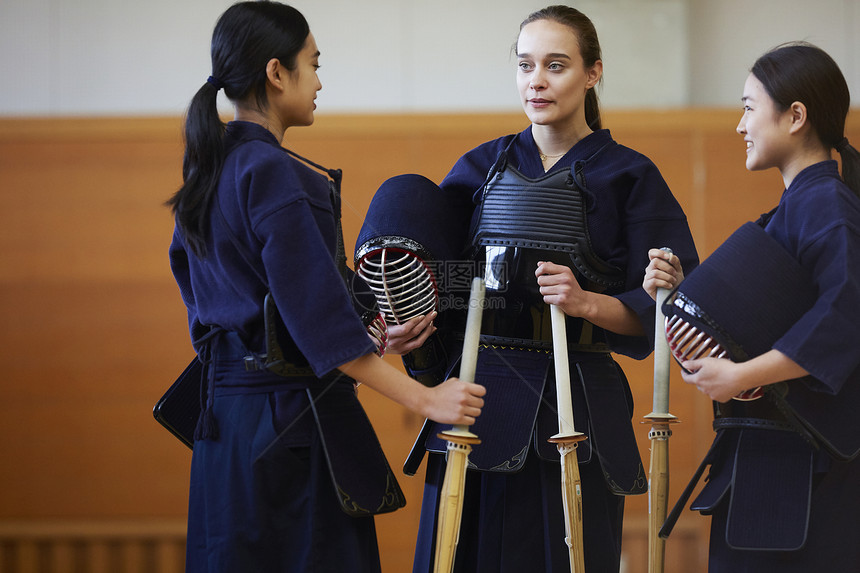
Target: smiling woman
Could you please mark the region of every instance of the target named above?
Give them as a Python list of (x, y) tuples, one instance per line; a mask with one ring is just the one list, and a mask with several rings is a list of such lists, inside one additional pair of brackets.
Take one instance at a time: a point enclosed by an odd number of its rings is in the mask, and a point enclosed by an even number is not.
[[(761, 81), (752, 74), (746, 80), (742, 99), (744, 106), (744, 113), (737, 127), (738, 133), (744, 136), (746, 147), (746, 166), (748, 170), (753, 171), (776, 167), (784, 176), (786, 188), (797, 173), (799, 167), (794, 160), (793, 154), (786, 154), (786, 147), (790, 141), (790, 127), (797, 109), (780, 111), (773, 100), (767, 93)], [(819, 150), (820, 159), (824, 159), (823, 150)]]
[[(860, 527), (860, 498), (844, 494), (860, 486), (860, 456), (857, 444), (856, 408), (860, 402), (860, 314), (860, 257), (860, 155), (848, 141), (845, 129), (850, 99), (848, 85), (836, 62), (820, 48), (803, 42), (781, 45), (756, 60), (743, 88), (744, 113), (736, 129), (746, 143), (746, 167), (750, 172), (777, 168), (786, 186), (777, 205), (751, 225), (766, 244), (747, 243), (751, 253), (763, 253), (770, 244), (780, 256), (768, 256), (767, 265), (781, 260), (776, 270), (794, 279), (783, 281), (778, 287), (801, 302), (778, 318), (774, 312), (762, 321), (773, 334), (759, 342), (764, 325), (740, 321), (731, 334), (762, 344), (748, 359), (728, 360), (706, 357), (683, 361), (683, 379), (714, 400), (716, 437), (704, 463), (711, 464), (708, 482), (691, 507), (712, 516), (709, 572), (798, 571), (856, 572), (860, 553), (854, 534)], [(773, 297), (773, 291), (753, 269), (729, 270), (729, 260), (714, 257), (703, 264), (730, 278), (739, 274), (737, 292), (752, 301)], [(727, 284), (720, 293), (704, 291), (699, 304), (712, 308), (735, 284)], [(762, 386), (764, 396), (752, 401), (732, 401), (739, 392)], [(834, 150), (841, 156), (842, 174), (832, 156)], [(737, 252), (746, 245), (732, 245)]]

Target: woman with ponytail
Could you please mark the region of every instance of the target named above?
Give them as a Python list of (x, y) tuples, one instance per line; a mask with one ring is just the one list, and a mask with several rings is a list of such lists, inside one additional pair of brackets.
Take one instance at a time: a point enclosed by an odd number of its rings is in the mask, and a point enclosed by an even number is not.
[[(488, 403), (472, 431), (482, 440), (471, 453), (454, 571), (473, 573), (570, 570), (558, 449), (547, 440), (559, 430), (551, 350), (550, 305), (559, 305), (565, 314), (575, 427), (588, 438), (579, 445), (585, 570), (606, 573), (619, 570), (624, 496), (646, 492), (647, 482), (631, 422), (633, 407), (629, 385), (612, 355), (613, 351), (642, 360), (651, 353), (655, 304), (641, 286), (650, 247), (671, 246), (669, 261), (689, 271), (698, 260), (684, 213), (655, 166), (647, 157), (615, 142), (601, 121), (596, 91), (603, 74), (600, 46), (592, 21), (569, 6), (552, 6), (531, 14), (521, 25), (515, 48), (517, 63), (516, 81), (521, 104), (531, 125), (523, 131), (482, 144), (460, 158), (440, 185), (454, 207), (451, 217), (472, 230), (463, 255), (485, 279), (488, 292), (476, 378), (487, 389)], [(439, 494), (445, 472), (445, 446), (432, 429), (415, 447), (430, 450), (414, 572), (432, 571)], [(455, 371), (462, 341), (462, 304), (439, 313), (437, 334), (448, 350), (448, 367)], [(403, 352), (422, 343), (428, 317), (390, 328), (393, 349)]]
[[(779, 285), (783, 292), (759, 292), (756, 268), (737, 278), (739, 292), (754, 301), (798, 291), (812, 293), (799, 309), (782, 309), (784, 315), (800, 317), (793, 323), (775, 315), (772, 322), (790, 325), (764, 352), (744, 361), (705, 358), (683, 361), (683, 379), (714, 400), (716, 439), (704, 463), (712, 465), (706, 485), (690, 507), (712, 517), (709, 572), (737, 573), (770, 571), (851, 573), (860, 571), (860, 546), (856, 539), (860, 526), (860, 466), (857, 415), (860, 399), (860, 156), (844, 135), (850, 103), (849, 88), (836, 62), (819, 47), (800, 42), (782, 45), (761, 56), (753, 66), (743, 89), (743, 114), (737, 128), (746, 145), (746, 168), (752, 171), (778, 168), (785, 186), (777, 207), (757, 220), (776, 249), (769, 252), (771, 261), (784, 251), (803, 279)], [(765, 395), (752, 401), (731, 400), (740, 393), (762, 387)], [(655, 258), (648, 273), (651, 283), (669, 267)], [(726, 274), (727, 258), (713, 272)], [(760, 325), (748, 325), (750, 334), (764, 330)], [(842, 176), (833, 155), (834, 151), (841, 157)]]
[[(186, 572), (301, 572), (342, 571), (376, 573), (380, 568), (373, 515), (402, 507), (403, 497), (355, 394), (358, 381), (422, 415), (457, 424), (472, 424), (481, 411), (483, 387), (453, 379), (428, 389), (378, 357), (384, 337), (371, 338), (350, 293), (354, 275), (345, 265), (339, 222), (339, 171), (325, 170), (281, 146), (287, 128), (313, 124), (320, 53), (304, 17), (294, 8), (273, 1), (235, 3), (218, 20), (211, 43), (212, 72), (191, 101), (187, 116), (183, 184), (168, 203), (176, 217), (169, 261), (187, 309), (192, 343), (204, 367), (201, 401), (203, 411), (194, 436), (189, 507)], [(216, 110), (216, 95), (222, 89), (235, 108), (235, 118), (224, 126)]]

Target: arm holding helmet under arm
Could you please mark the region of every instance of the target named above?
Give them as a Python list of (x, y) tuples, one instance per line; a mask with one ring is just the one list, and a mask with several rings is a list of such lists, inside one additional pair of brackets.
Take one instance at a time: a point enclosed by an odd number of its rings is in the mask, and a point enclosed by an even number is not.
[(746, 362), (738, 362), (717, 358), (702, 358), (683, 362), (682, 367), (687, 371), (682, 371), (682, 378), (689, 384), (693, 384), (703, 393), (718, 402), (726, 402), (744, 391), (778, 382), (800, 378), (809, 374), (806, 370), (778, 350), (773, 349)]

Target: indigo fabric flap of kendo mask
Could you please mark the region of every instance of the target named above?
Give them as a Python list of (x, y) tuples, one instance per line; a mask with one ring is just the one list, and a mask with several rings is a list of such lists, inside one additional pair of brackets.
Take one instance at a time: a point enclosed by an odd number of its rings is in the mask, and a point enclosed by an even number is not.
[[(667, 297), (662, 309), (669, 323), (676, 317), (709, 336), (728, 352), (728, 357), (735, 361), (743, 361), (767, 352), (778, 339), (814, 304), (816, 292), (811, 280), (793, 257), (757, 224), (749, 222), (738, 229), (700, 265)], [(679, 359), (697, 357), (690, 353), (705, 349), (683, 348), (692, 340), (674, 339), (670, 336), (673, 355)]]
[[(431, 283), (434, 295), (444, 291), (444, 266), (456, 261), (465, 243), (469, 214), (455, 207), (444, 192), (433, 182), (420, 175), (409, 174), (393, 177), (383, 183), (373, 197), (356, 243), (355, 256), (356, 271), (373, 287), (378, 287), (384, 282), (390, 291), (378, 294), (382, 311), (398, 318), (395, 322), (405, 321), (404, 312), (413, 317), (433, 309), (432, 305), (416, 309), (407, 308), (418, 298), (422, 281)], [(387, 257), (387, 263), (382, 262), (383, 255)], [(398, 257), (402, 262), (394, 264)]]

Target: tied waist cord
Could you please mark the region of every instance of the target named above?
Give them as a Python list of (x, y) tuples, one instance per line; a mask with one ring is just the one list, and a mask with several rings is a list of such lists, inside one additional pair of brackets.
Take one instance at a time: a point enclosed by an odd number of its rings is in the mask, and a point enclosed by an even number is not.
[(219, 433), (218, 424), (214, 412), (214, 398), (219, 395), (250, 394), (289, 390), (306, 390), (320, 380), (308, 369), (296, 369), (297, 375), (286, 376), (269, 370), (263, 363), (259, 356), (249, 351), (237, 333), (218, 327), (214, 327), (194, 343), (195, 347), (199, 348), (198, 357), (204, 367), (204, 379), (200, 386), (200, 415), (195, 429), (194, 440), (218, 439)]
[(226, 331), (220, 327), (212, 327), (207, 333), (195, 342), (195, 347), (199, 347), (198, 357), (204, 368), (206, 381), (200, 385), (200, 407), (201, 411), (193, 436), (194, 441), (218, 438), (218, 425), (213, 413), (214, 399), (214, 378), (215, 370), (213, 363), (212, 342), (218, 338)]

